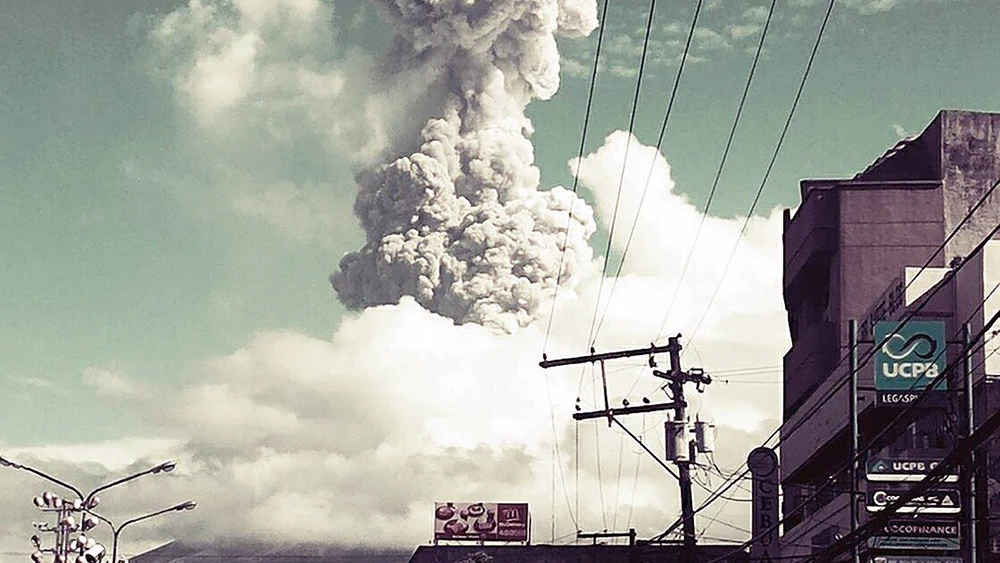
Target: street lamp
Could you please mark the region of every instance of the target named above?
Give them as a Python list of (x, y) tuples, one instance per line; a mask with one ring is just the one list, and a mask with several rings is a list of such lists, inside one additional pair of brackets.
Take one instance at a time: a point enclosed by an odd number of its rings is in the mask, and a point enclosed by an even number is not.
[[(104, 547), (83, 534), (98, 524), (95, 517), (111, 525), (114, 535), (114, 551), (116, 551), (118, 532), (128, 524), (167, 512), (178, 510), (189, 510), (195, 508), (195, 503), (191, 501), (125, 522), (117, 529), (109, 520), (91, 512), (100, 502), (97, 493), (149, 474), (167, 473), (175, 469), (176, 463), (170, 459), (153, 467), (101, 485), (85, 495), (77, 487), (32, 467), (12, 461), (0, 455), (0, 466), (24, 470), (74, 492), (78, 498), (71, 501), (47, 492), (34, 499), (34, 503), (40, 510), (57, 512), (57, 524), (54, 528), (47, 525), (35, 525), (39, 530), (55, 532), (55, 547), (42, 549), (36, 535), (31, 538), (37, 550), (31, 555), (34, 563), (42, 563), (43, 552), (55, 553), (55, 563), (101, 563), (105, 553)], [(72, 551), (80, 552), (76, 562), (67, 562), (67, 554)], [(82, 512), (82, 518), (78, 524), (72, 515), (73, 512)], [(77, 539), (71, 539), (70, 534), (78, 530), (82, 531)]]
[(191, 510), (197, 506), (196, 501), (190, 500), (171, 507), (163, 509), (144, 515), (127, 520), (117, 526), (109, 519), (96, 513), (92, 512), (90, 514), (108, 524), (111, 528), (113, 533), (112, 550), (112, 558), (111, 563), (118, 563), (117, 554), (120, 535), (123, 529), (131, 524), (171, 512)]
[(0, 455), (0, 466), (24, 470), (55, 483), (76, 493), (80, 500), (84, 500), (84, 496), (80, 490), (72, 485), (52, 476), (51, 476), (31, 467), (11, 461)]
[(99, 492), (149, 474), (154, 474), (171, 472), (176, 467), (176, 463), (170, 459), (153, 467), (99, 486), (86, 495), (74, 486), (61, 480), (29, 466), (11, 461), (0, 455), (0, 466), (24, 470), (60, 485), (76, 493), (85, 509), (98, 505), (99, 500), (94, 502), (96, 494)]
[(169, 460), (158, 465), (143, 471), (128, 476), (108, 483), (100, 486), (91, 491), (86, 497), (80, 495), (85, 508), (89, 509), (97, 506), (99, 499), (95, 496), (99, 492), (149, 474), (154, 474), (171, 472), (176, 466), (175, 461)]

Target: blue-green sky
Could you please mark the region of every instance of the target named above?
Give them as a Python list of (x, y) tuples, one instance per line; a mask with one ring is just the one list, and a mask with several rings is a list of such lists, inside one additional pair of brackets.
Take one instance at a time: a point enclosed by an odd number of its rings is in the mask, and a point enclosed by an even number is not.
[[(157, 423), (126, 399), (130, 385), (168, 395), (197, 379), (206, 362), (249, 346), (259, 332), (279, 330), (328, 341), (346, 315), (327, 279), (344, 253), (359, 249), (365, 236), (351, 213), (356, 172), (379, 159), (373, 147), (432, 116), (404, 114), (406, 87), (392, 89), (364, 73), (380, 68), (394, 32), (371, 4), (357, 0), (328, 1), (295, 16), (258, 14), (247, 0), (18, 2), (7, 0), (0, 7), (0, 362), (1, 445), (16, 448), (157, 436)], [(918, 132), (943, 108), (999, 111), (995, 24), (1000, 8), (993, 0), (842, 0), (837, 3), (788, 135), (756, 212), (797, 205), (800, 178), (852, 176), (904, 136)], [(662, 148), (678, 193), (702, 210), (751, 62), (768, 2), (706, 0)], [(726, 219), (744, 216), (759, 184), (794, 96), (827, 3), (823, 0), (778, 0), (765, 48), (710, 215)], [(528, 105), (542, 188), (573, 183), (567, 162), (577, 154), (597, 32), (585, 38), (559, 37), (563, 82), (554, 98)], [(611, 131), (627, 129), (648, 1), (612, 0), (585, 153), (597, 151)], [(695, 1), (656, 1), (652, 41), (634, 132), (644, 146), (655, 143)], [(226, 31), (254, 29), (256, 81), (248, 85), (197, 58), (226, 41)], [(603, 223), (593, 246), (601, 256), (607, 225)], [(373, 385), (391, 386), (391, 373)], [(585, 186), (580, 193), (593, 202), (593, 191)], [(288, 0), (273, 5), (312, 5)], [(764, 363), (779, 365), (779, 354)]]

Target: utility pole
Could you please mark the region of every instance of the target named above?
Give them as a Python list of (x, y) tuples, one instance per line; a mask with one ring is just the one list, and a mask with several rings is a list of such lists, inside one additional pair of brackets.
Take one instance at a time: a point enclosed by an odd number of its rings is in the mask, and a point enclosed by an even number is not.
[[(964, 475), (963, 484), (965, 497), (962, 501), (965, 518), (964, 526), (966, 530), (964, 543), (965, 555), (964, 559), (966, 563), (976, 563), (978, 558), (977, 538), (976, 489), (974, 474), (975, 470), (978, 465), (977, 454), (978, 448), (971, 448), (967, 461), (961, 469)], [(964, 323), (962, 333), (962, 342), (965, 353), (963, 359), (964, 391), (965, 407), (965, 435), (967, 439), (972, 437), (976, 430), (973, 392), (974, 375), (972, 367), (971, 338), (971, 329), (969, 323)]]
[[(856, 320), (850, 319), (848, 323), (849, 357), (849, 433), (850, 437), (848, 454), (849, 466), (850, 492), (850, 533), (855, 533), (859, 525), (858, 495), (858, 469), (859, 431), (858, 398), (858, 328)], [(852, 563), (860, 563), (859, 545), (855, 544), (852, 547)]]
[(695, 460), (696, 454), (694, 442), (687, 438), (687, 423), (686, 402), (684, 392), (684, 384), (690, 382), (696, 383), (700, 392), (702, 386), (711, 383), (711, 378), (699, 369), (693, 369), (689, 372), (685, 372), (681, 369), (679, 335), (668, 338), (670, 372), (653, 371), (653, 375), (668, 380), (674, 407), (674, 424), (667, 423), (667, 427), (675, 430), (667, 436), (669, 453), (672, 444), (674, 445), (673, 460), (678, 467), (681, 504), (681, 511), (683, 542), (687, 561), (693, 561), (694, 549), (696, 541), (694, 512), (690, 471), (690, 466)]
[[(647, 348), (597, 354), (592, 348), (589, 355), (549, 361), (545, 355), (539, 365), (543, 368), (598, 362), (601, 369), (604, 403), (604, 410), (573, 413), (573, 419), (578, 420), (607, 418), (609, 426), (616, 421), (614, 416), (668, 410), (674, 410), (673, 420), (666, 423), (667, 437), (667, 457), (677, 465), (681, 500), (681, 520), (683, 524), (684, 550), (684, 561), (694, 562), (694, 549), (696, 541), (694, 513), (691, 485), (690, 465), (694, 463), (697, 450), (708, 451), (705, 444), (696, 444), (689, 438), (684, 383), (696, 383), (699, 392), (703, 391), (703, 386), (711, 383), (711, 377), (696, 367), (687, 372), (681, 370), (680, 354), (680, 334), (668, 338), (667, 346), (656, 346), (652, 344)], [(669, 353), (670, 369), (667, 373), (653, 369), (653, 375), (667, 380), (672, 401), (650, 404), (646, 398), (642, 406), (630, 406), (626, 400), (621, 408), (612, 408), (609, 401), (605, 368), (606, 360), (648, 355), (650, 368), (656, 368), (654, 353)], [(700, 439), (705, 433), (699, 433)]]

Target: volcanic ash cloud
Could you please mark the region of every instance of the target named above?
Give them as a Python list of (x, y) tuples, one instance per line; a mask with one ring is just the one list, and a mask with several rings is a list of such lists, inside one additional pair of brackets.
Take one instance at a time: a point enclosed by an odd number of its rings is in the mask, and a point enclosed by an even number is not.
[(437, 75), (446, 92), (411, 146), (419, 149), (359, 173), (355, 212), (368, 236), (363, 249), (345, 256), (330, 281), (344, 304), (353, 309), (396, 303), (407, 294), (430, 311), (452, 318), (456, 323), (475, 323), (510, 331), (533, 321), (544, 298), (555, 289), (562, 260), (562, 283), (571, 283), (592, 256), (588, 241), (595, 228), (592, 210), (572, 192), (561, 187), (539, 192), (539, 170), (533, 165), (532, 124), (523, 111), (532, 99), (549, 99), (559, 86), (559, 60), (554, 34), (588, 34), (597, 26), (595, 2), (591, 0), (382, 0), (378, 1), (397, 32), (386, 67), (410, 71), (419, 67)]

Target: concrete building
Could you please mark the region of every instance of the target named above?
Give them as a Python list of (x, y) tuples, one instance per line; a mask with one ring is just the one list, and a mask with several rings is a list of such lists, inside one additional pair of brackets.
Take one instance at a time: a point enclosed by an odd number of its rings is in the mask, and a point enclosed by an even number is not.
[[(1000, 301), (991, 297), (985, 308), (978, 306), (1000, 278), (1000, 245), (991, 245), (982, 253), (969, 257), (971, 251), (1000, 221), (1000, 188), (966, 221), (966, 215), (1000, 178), (1000, 114), (942, 110), (919, 136), (903, 140), (851, 179), (802, 180), (801, 204), (794, 214), (785, 211), (783, 287), (792, 345), (784, 357), (783, 422), (780, 447), (784, 527), (781, 541), (783, 558), (815, 553), (849, 531), (848, 428), (848, 323), (852, 318), (860, 324), (861, 358), (872, 350), (875, 323), (902, 318), (908, 311), (917, 311), (915, 319), (943, 321), (949, 361), (959, 356), (962, 323), (968, 320), (976, 332), (1000, 305)], [(895, 432), (879, 435), (901, 411), (898, 406), (876, 405), (875, 374), (872, 362), (859, 367), (860, 447), (870, 446), (868, 461), (878, 458), (912, 460), (940, 459), (953, 446), (961, 421), (961, 375), (949, 380), (936, 408), (924, 409), (920, 418)], [(979, 420), (1000, 408), (992, 374), (1000, 374), (1000, 367), (989, 343), (973, 356)], [(1000, 562), (1000, 522), (984, 520), (979, 523), (980, 561)], [(998, 479), (997, 447), (993, 446), (980, 470), (981, 514), (1000, 514), (1000, 502), (987, 508), (990, 479)], [(905, 483), (869, 483), (863, 463), (858, 485), (860, 523), (868, 516), (863, 495), (882, 487), (905, 487)], [(955, 521), (959, 515), (939, 515), (940, 522)], [(950, 239), (949, 235), (965, 220), (965, 225)], [(941, 549), (941, 556), (958, 554)]]

